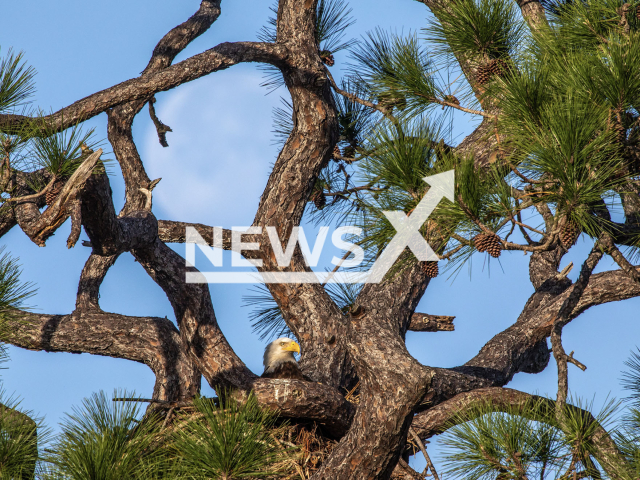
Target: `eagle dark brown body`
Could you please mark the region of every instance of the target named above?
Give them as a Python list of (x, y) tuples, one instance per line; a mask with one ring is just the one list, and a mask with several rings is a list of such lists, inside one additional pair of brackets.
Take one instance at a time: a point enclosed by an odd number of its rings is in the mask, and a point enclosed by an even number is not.
[(261, 376), (262, 378), (285, 379), (291, 379), (304, 380), (309, 381), (310, 379), (304, 375), (303, 375), (298, 366), (297, 363), (291, 362), (284, 362), (279, 365), (268, 372), (263, 373)]

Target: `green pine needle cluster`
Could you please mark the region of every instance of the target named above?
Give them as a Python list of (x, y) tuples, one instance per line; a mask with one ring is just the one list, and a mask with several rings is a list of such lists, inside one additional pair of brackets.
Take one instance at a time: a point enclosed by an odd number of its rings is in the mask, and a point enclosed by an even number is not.
[[(611, 216), (622, 211), (622, 198), (640, 174), (640, 35), (639, 3), (605, 0), (569, 1), (553, 6), (549, 25), (531, 30), (526, 27), (516, 5), (511, 1), (467, 0), (442, 5), (424, 30), (424, 36), (392, 34), (376, 29), (351, 48), (351, 62), (342, 89), (385, 110), (381, 113), (339, 95), (340, 148), (351, 153), (327, 165), (317, 185), (327, 200), (318, 204), (315, 192), (307, 214), (316, 222), (337, 221), (361, 227), (365, 233), (358, 240), (373, 261), (396, 232), (381, 212), (399, 209), (409, 214), (429, 189), (422, 177), (456, 168), (456, 203), (443, 201), (423, 227), (423, 234), (448, 261), (447, 268), (458, 269), (476, 253), (474, 239), (480, 234), (496, 234), (502, 250), (521, 250), (537, 244), (557, 244), (565, 224), (591, 240), (618, 233)], [(486, 127), (484, 140), (492, 140), (492, 150), (483, 158), (454, 153), (447, 114), (463, 101), (470, 110), (481, 109)], [(447, 83), (437, 74), (439, 69), (450, 68), (454, 59), (470, 81)], [(408, 253), (402, 257), (408, 265), (416, 260)], [(636, 243), (626, 254), (637, 255)]]
[[(634, 351), (626, 363), (628, 369), (623, 375), (623, 386), (630, 391), (630, 396), (622, 402), (608, 400), (595, 415), (594, 403), (571, 398), (565, 407), (562, 425), (558, 424), (555, 412), (555, 401), (534, 396), (528, 401), (509, 405), (480, 402), (455, 416), (440, 439), (444, 449), (444, 465), (447, 478), (482, 479), (561, 479), (584, 478), (593, 479), (614, 478), (624, 480), (637, 479), (640, 471), (640, 354)], [(615, 468), (615, 476), (609, 477), (607, 473)]]
[(485, 60), (496, 58), (508, 58), (516, 54), (521, 45), (524, 35), (524, 27), (518, 7), (514, 2), (507, 0), (465, 0), (443, 4), (437, 11), (437, 19), (430, 20), (429, 25), (425, 32), (427, 39), (434, 44), (434, 54), (447, 57), (451, 60), (458, 58), (468, 61), (480, 57)]
[[(83, 401), (82, 407), (74, 409), (61, 424), (62, 432), (53, 440), (41, 458), (39, 470), (43, 479), (103, 480), (116, 479), (164, 480), (185, 479), (197, 480), (212, 479), (239, 480), (253, 478), (272, 478), (282, 467), (286, 451), (272, 436), (276, 420), (275, 415), (260, 408), (255, 397), (251, 394), (243, 403), (233, 400), (229, 394), (219, 405), (214, 399), (194, 398), (194, 411), (178, 413), (168, 425), (158, 414), (150, 413), (143, 415), (140, 402), (115, 402), (100, 392)], [(134, 398), (128, 392), (115, 392), (114, 396)]]
[(34, 78), (36, 73), (34, 69), (26, 64), (23, 53), (15, 53), (10, 49), (7, 54), (0, 59), (0, 113), (5, 113), (26, 104), (28, 100), (35, 92)]
[[(319, 48), (318, 52), (328, 52), (332, 54), (349, 48), (356, 43), (353, 39), (345, 39), (346, 31), (356, 21), (351, 15), (352, 11), (345, 0), (318, 0), (316, 8), (316, 25), (315, 32), (316, 42)], [(267, 21), (267, 25), (263, 26), (258, 33), (258, 39), (263, 42), (275, 43), (277, 39), (277, 4), (269, 8), (274, 13)], [(285, 84), (279, 69), (270, 65), (258, 67), (265, 72), (265, 79), (261, 85), (267, 87), (270, 93)]]
[(232, 480), (269, 477), (278, 473), (277, 464), (283, 460), (283, 451), (270, 434), (276, 420), (275, 415), (260, 408), (254, 395), (250, 395), (243, 404), (226, 396), (218, 407), (212, 399), (197, 398), (193, 401), (199, 415), (184, 417), (177, 420), (181, 427), (172, 434), (171, 451), (176, 461), (176, 478), (194, 479), (203, 480), (213, 478)]
[(141, 421), (141, 408), (139, 403), (125, 402), (112, 402), (104, 392), (99, 392), (84, 400), (80, 408), (75, 407), (61, 424), (61, 433), (54, 442), (47, 459), (53, 466), (52, 472), (60, 478), (71, 478), (75, 480), (91, 480), (99, 478), (104, 480), (125, 478), (136, 479), (154, 478), (157, 469), (161, 467), (162, 453), (159, 454), (160, 422), (152, 417)]
[[(243, 306), (248, 307), (252, 307), (252, 311), (249, 316), (254, 332), (260, 334), (260, 339), (269, 341), (281, 337), (292, 337), (293, 335), (282, 316), (282, 312), (268, 289), (265, 285), (258, 285), (252, 288), (252, 294), (243, 296)], [(327, 292), (338, 307), (343, 313), (347, 314), (351, 306), (355, 304), (356, 299), (362, 288), (363, 284), (355, 284), (331, 283), (326, 286)]]
[(520, 404), (498, 406), (488, 402), (481, 403), (456, 416), (441, 439), (444, 450), (445, 473), (451, 478), (476, 480), (497, 478), (519, 480), (538, 478), (543, 479), (573, 478), (573, 472), (580, 478), (603, 478), (601, 462), (607, 460), (607, 452), (602, 448), (601, 433), (605, 428), (619, 441), (623, 441), (620, 435), (620, 425), (615, 425), (614, 418), (620, 410), (620, 402), (608, 401), (597, 414), (593, 416), (594, 404), (577, 399), (566, 407), (564, 424), (561, 429), (557, 423), (552, 401), (533, 397), (530, 401)]
[(436, 95), (433, 73), (436, 68), (416, 34), (404, 36), (388, 33), (377, 28), (351, 50), (353, 60), (350, 66), (350, 80), (380, 104), (408, 114), (416, 114), (431, 106)]

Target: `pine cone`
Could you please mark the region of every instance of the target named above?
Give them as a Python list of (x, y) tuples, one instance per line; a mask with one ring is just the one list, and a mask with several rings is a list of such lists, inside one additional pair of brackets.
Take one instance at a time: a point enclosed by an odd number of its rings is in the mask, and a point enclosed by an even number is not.
[(324, 50), (319, 53), (319, 55), (323, 63), (330, 67), (334, 66), (335, 62), (334, 58), (330, 51), (326, 50)]
[(65, 181), (61, 179), (56, 181), (50, 190), (46, 192), (45, 199), (46, 205), (49, 206), (53, 204), (63, 188), (65, 183)]
[(319, 190), (312, 194), (312, 195), (310, 199), (314, 204), (318, 210), (320, 210), (324, 208), (326, 204), (326, 198), (324, 194), (321, 190)]
[(489, 82), (494, 75), (502, 77), (508, 73), (510, 69), (509, 65), (504, 59), (492, 59), (478, 66), (476, 73), (476, 81), (479, 85), (483, 85)]
[(560, 240), (564, 247), (568, 249), (575, 244), (581, 232), (579, 228), (575, 222), (569, 219), (568, 218), (566, 222), (562, 227), (560, 233)]
[(492, 257), (497, 258), (501, 255), (502, 245), (498, 236), (493, 234), (481, 233), (474, 238), (474, 244), (477, 251), (481, 252), (485, 252), (489, 253)]
[(337, 145), (335, 145), (333, 150), (332, 157), (333, 159), (337, 161), (338, 160), (342, 157), (342, 153), (339, 146)]
[(640, 6), (639, 4), (636, 8), (636, 16), (639, 21), (640, 19)]
[(491, 78), (492, 74), (492, 69), (490, 63), (485, 63), (478, 66), (475, 77), (476, 83), (479, 85), (483, 85), (487, 83)]
[(489, 68), (492, 74), (492, 75), (496, 75), (502, 77), (506, 75), (509, 70), (509, 66), (505, 60), (498, 58), (500, 59), (492, 59), (489, 63)]
[(439, 272), (438, 262), (434, 261), (428, 261), (423, 263), (423, 270), (427, 276), (427, 277), (431, 278), (435, 278), (438, 276)]

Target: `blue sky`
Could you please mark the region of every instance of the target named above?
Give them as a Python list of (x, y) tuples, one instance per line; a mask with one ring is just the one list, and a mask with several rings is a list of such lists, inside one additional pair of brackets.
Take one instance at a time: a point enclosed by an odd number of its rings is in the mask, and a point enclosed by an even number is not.
[[(156, 107), (159, 118), (174, 129), (168, 136), (169, 148), (161, 148), (145, 109), (136, 119), (133, 133), (150, 178), (164, 178), (154, 192), (154, 212), (157, 218), (196, 222), (227, 227), (250, 224), (277, 152), (272, 142), (272, 110), (287, 92), (281, 89), (269, 95), (260, 85), (262, 74), (254, 65), (239, 65), (158, 95)], [(94, 92), (138, 75), (146, 65), (153, 47), (166, 32), (198, 10), (198, 0), (174, 2), (112, 0), (108, 2), (23, 0), (4, 4), (0, 44), (3, 54), (10, 47), (24, 52), (29, 63), (37, 70), (37, 92), (33, 103), (45, 111), (56, 110)], [(407, 347), (420, 361), (428, 365), (447, 367), (465, 363), (488, 339), (513, 323), (532, 291), (527, 269), (528, 257), (514, 251), (487, 265), (484, 254), (473, 257), (471, 276), (465, 267), (455, 280), (442, 276), (432, 282), (417, 311), (456, 316), (456, 332), (407, 334)], [(147, 366), (122, 360), (86, 355), (34, 352), (12, 348), (8, 370), (2, 371), (3, 387), (23, 398), (23, 406), (45, 416), (47, 423), (53, 427), (72, 406), (96, 390), (129, 389), (147, 397), (152, 393), (153, 377)], [(589, 368), (583, 373), (570, 365), (570, 387), (574, 394), (590, 398), (596, 393), (596, 406), (609, 394), (623, 396), (619, 381), (624, 361), (635, 347), (640, 329), (636, 316), (640, 299), (590, 309), (565, 329), (565, 347)], [(32, 302), (37, 311), (64, 314), (73, 311), (78, 277), (90, 250), (80, 245), (69, 251), (64, 243), (70, 227), (67, 222), (44, 248), (38, 248), (16, 227), (0, 241), (24, 265), (23, 280), (35, 282), (40, 290)], [(124, 254), (110, 271), (102, 287), (101, 302), (103, 310), (132, 315), (174, 316), (166, 297), (129, 254)], [(234, 349), (253, 371), (261, 374), (264, 343), (250, 330), (249, 309), (239, 306), (247, 286), (215, 285), (210, 289), (219, 323)], [(178, 61), (224, 41), (252, 40), (269, 15), (268, 0), (239, 0), (222, 3), (222, 15), (209, 31), (194, 42), (178, 57)], [(426, 26), (427, 10), (423, 4), (410, 0), (352, 0), (350, 4), (357, 22), (347, 33), (355, 38), (376, 27), (403, 32), (415, 31)], [(530, 392), (555, 394), (556, 371), (553, 363), (540, 375), (518, 374), (510, 386)], [(113, 164), (111, 182), (117, 209), (123, 204), (123, 185), (117, 164)], [(579, 265), (591, 247), (582, 239), (565, 259)], [(106, 139), (106, 114), (86, 123), (95, 128), (97, 137)], [(455, 133), (469, 132), (475, 120), (463, 115), (456, 118)], [(334, 75), (347, 60), (345, 52), (337, 54)], [(615, 268), (609, 258), (604, 259), (598, 270)], [(184, 245), (174, 248), (184, 256)], [(575, 280), (579, 267), (569, 276)], [(212, 393), (206, 386), (202, 394)]]

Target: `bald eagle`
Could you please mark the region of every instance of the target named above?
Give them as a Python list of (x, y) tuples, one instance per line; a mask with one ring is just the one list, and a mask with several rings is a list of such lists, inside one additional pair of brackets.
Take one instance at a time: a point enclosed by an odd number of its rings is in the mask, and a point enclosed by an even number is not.
[(303, 375), (298, 366), (294, 356), (294, 352), (300, 353), (300, 348), (297, 342), (285, 337), (282, 337), (270, 343), (265, 350), (263, 363), (265, 369), (262, 378), (288, 379), (309, 380), (306, 376)]

